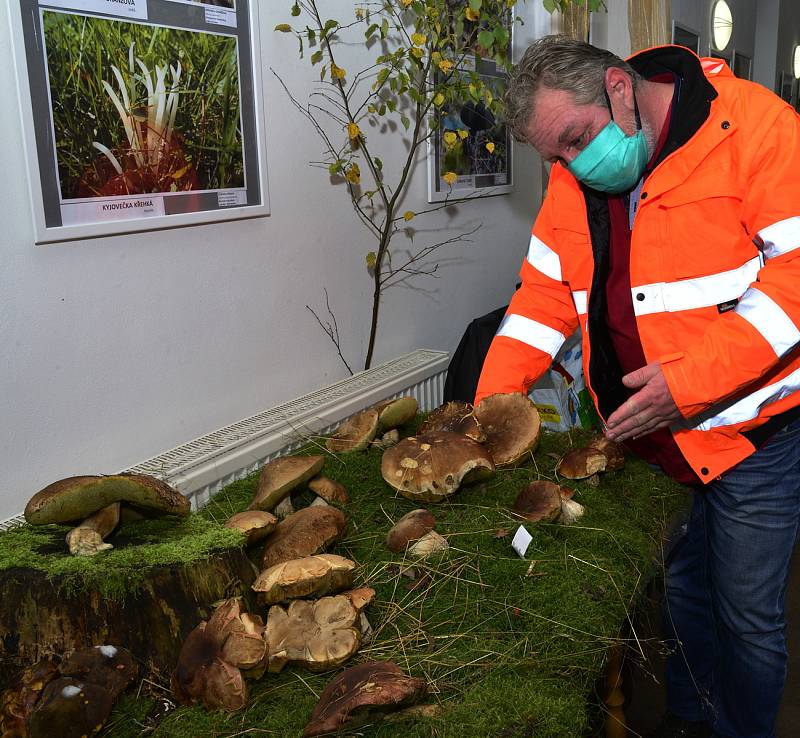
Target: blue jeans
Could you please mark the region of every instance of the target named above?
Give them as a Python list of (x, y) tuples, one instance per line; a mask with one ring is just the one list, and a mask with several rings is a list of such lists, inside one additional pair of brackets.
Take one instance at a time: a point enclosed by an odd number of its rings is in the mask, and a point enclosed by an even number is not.
[(668, 709), (685, 720), (709, 720), (718, 738), (772, 738), (786, 674), (787, 656), (785, 637), (784, 601), (789, 568), (800, 520), (800, 421), (795, 421), (753, 454), (717, 480), (694, 493), (694, 504), (684, 537), (676, 545), (667, 561), (664, 633), (672, 649), (667, 665)]

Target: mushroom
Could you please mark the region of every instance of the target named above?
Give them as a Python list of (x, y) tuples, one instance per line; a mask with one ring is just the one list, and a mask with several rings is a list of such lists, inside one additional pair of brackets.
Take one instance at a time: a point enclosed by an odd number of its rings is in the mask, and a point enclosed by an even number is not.
[(270, 605), (298, 598), (331, 594), (351, 586), (356, 565), (353, 561), (333, 554), (321, 554), (283, 562), (262, 571), (253, 584), (252, 589), (259, 594), (259, 602)]
[(294, 513), (295, 509), (290, 495), (284, 498), (273, 510), (273, 513), (277, 516), (279, 520), (283, 520)]
[(366, 449), (377, 434), (379, 422), (379, 412), (371, 407), (354, 415), (345, 421), (338, 427), (333, 435), (326, 440), (326, 448), (330, 451), (336, 453), (354, 452)]
[(613, 441), (603, 436), (598, 436), (590, 441), (588, 446), (601, 452), (607, 456), (608, 460), (606, 471), (615, 471), (623, 468), (625, 463), (624, 449), (622, 445)]
[(375, 590), (369, 587), (361, 587), (355, 589), (349, 590), (341, 593), (341, 595), (347, 597), (355, 609), (360, 612), (373, 602), (376, 595)]
[(431, 530), (411, 545), (408, 551), (411, 556), (418, 558), (424, 558), (435, 553), (441, 553), (449, 549), (449, 545), (446, 539), (435, 531)]
[(247, 688), (240, 668), (253, 668), (266, 659), (267, 648), (263, 635), (263, 627), (258, 628), (260, 620), (256, 618), (244, 618), (239, 599), (230, 599), (223, 602), (214, 612), (209, 620), (201, 622), (189, 635), (182, 645), (176, 669), (172, 676), (172, 690), (178, 703), (187, 705), (200, 701), (208, 709), (222, 709), (230, 711), (241, 709), (247, 703)]
[(302, 736), (309, 738), (339, 731), (343, 729), (353, 729), (367, 722), (372, 722), (389, 712), (411, 705), (423, 697), (426, 691), (426, 684), (424, 680), (408, 676), (396, 665), (390, 662), (371, 662), (348, 668), (332, 680), (323, 691)]
[(109, 691), (101, 685), (69, 677), (60, 677), (49, 682), (43, 691), (31, 714), (27, 725), (29, 738), (51, 738), (55, 736), (62, 738), (81, 738), (95, 733), (103, 726), (111, 712), (114, 701)]
[(415, 418), (418, 408), (418, 401), (414, 397), (406, 396), (405, 397), (395, 398), (382, 401), (372, 406), (378, 413), (379, 429), (383, 431), (396, 428), (409, 422)]
[(571, 499), (574, 491), (545, 480), (538, 480), (523, 488), (517, 496), (512, 507), (513, 512), (532, 522), (549, 522), (557, 520), (565, 525), (573, 522), (583, 514), (585, 510), (582, 505)]
[(435, 518), (430, 512), (424, 509), (415, 509), (403, 516), (390, 530), (386, 538), (386, 544), (390, 551), (397, 553), (404, 551), (409, 544), (421, 538), (435, 527)]
[(247, 537), (247, 545), (252, 545), (262, 540), (274, 530), (278, 523), (278, 519), (274, 514), (258, 510), (246, 510), (232, 516), (224, 525), (224, 527), (239, 530)]
[(138, 668), (130, 652), (126, 649), (110, 645), (101, 645), (76, 650), (68, 657), (62, 661), (59, 671), (62, 676), (74, 678), (86, 682), (103, 686), (110, 694), (113, 703), (119, 696), (138, 676)]
[(407, 438), (384, 452), (381, 465), (381, 472), (385, 481), (402, 495), (410, 499), (431, 502), (440, 501), (455, 492), (460, 485), (486, 478), (494, 471), (494, 465), (490, 456), (482, 445), (462, 435), (445, 431)]
[(397, 429), (392, 429), (382, 434), (380, 439), (373, 440), (370, 445), (374, 447), (386, 449), (396, 445), (401, 438)]
[(587, 446), (582, 448), (573, 449), (565, 454), (557, 464), (556, 470), (559, 475), (568, 479), (578, 480), (587, 478), (606, 470), (608, 462), (608, 456), (595, 448)]
[(293, 600), (286, 610), (278, 604), (270, 608), (267, 620), (266, 638), (269, 650), (269, 672), (280, 672), (287, 663), (297, 663), (316, 673), (337, 667), (349, 659), (358, 649), (361, 643), (360, 624), (360, 613), (348, 598), (342, 594), (313, 601)]
[(319, 475), (310, 480), (308, 484), (309, 489), (327, 502), (339, 505), (345, 504), (349, 502), (349, 496), (345, 487), (339, 483), (327, 477)]
[(20, 678), (18, 687), (8, 689), (0, 694), (0, 734), (5, 738), (25, 738), (27, 734), (27, 722), (46, 685), (58, 676), (58, 666), (53, 659), (43, 659), (35, 664), (25, 669)]
[(310, 507), (301, 509), (281, 521), (267, 540), (262, 559), (262, 570), (282, 562), (313, 555), (323, 552), (342, 536), (346, 527), (346, 516), (334, 507)]
[(486, 441), (486, 436), (474, 413), (474, 409), (471, 404), (459, 401), (450, 401), (433, 410), (419, 428), (419, 433), (424, 434), (435, 431), (450, 431), (462, 434), (479, 442)]
[(120, 521), (120, 503), (116, 502), (103, 508), (85, 519), (82, 523), (67, 534), (66, 541), (70, 554), (81, 556), (92, 556), (104, 550), (112, 549), (114, 545), (104, 542), (105, 538), (111, 534)]
[(24, 514), (28, 523), (35, 525), (70, 522), (84, 519), (115, 502), (129, 502), (139, 507), (148, 509), (158, 513), (186, 516), (190, 513), (190, 500), (162, 481), (151, 476), (142, 474), (122, 474), (109, 476), (76, 476), (54, 482), (35, 494), (27, 503)]
[(497, 467), (510, 467), (518, 465), (538, 444), (541, 427), (539, 414), (533, 402), (527, 396), (517, 393), (491, 395), (483, 399), (475, 408), (475, 414), (486, 435), (486, 445)]
[(248, 509), (255, 510), (270, 511), (293, 490), (300, 486), (319, 473), (324, 463), (324, 456), (290, 456), (280, 457), (266, 464), (260, 472), (257, 491)]

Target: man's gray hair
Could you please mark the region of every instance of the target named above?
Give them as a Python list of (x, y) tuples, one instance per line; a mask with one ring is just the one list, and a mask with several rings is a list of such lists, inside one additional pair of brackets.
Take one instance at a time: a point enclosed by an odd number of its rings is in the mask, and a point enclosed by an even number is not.
[(550, 35), (537, 40), (527, 49), (522, 58), (512, 71), (504, 98), (506, 120), (512, 134), (517, 141), (527, 142), (526, 132), (533, 112), (535, 96), (541, 87), (572, 92), (577, 104), (605, 104), (604, 90), (606, 69), (613, 67), (620, 68), (631, 76), (635, 88), (641, 78), (628, 63), (611, 52), (571, 38), (565, 35)]

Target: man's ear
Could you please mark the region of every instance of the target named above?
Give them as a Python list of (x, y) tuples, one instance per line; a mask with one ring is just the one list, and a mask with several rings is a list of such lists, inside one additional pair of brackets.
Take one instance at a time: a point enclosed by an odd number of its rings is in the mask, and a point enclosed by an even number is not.
[(633, 110), (633, 84), (630, 75), (623, 70), (617, 67), (609, 67), (605, 73), (605, 85), (607, 93), (612, 100), (615, 106), (623, 106), (628, 109)]

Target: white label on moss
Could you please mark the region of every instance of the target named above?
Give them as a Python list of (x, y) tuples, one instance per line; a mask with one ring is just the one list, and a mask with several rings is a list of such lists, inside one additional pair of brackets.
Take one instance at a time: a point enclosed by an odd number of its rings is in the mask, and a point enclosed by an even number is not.
[(530, 533), (526, 530), (524, 526), (520, 525), (515, 533), (511, 543), (512, 547), (521, 558), (525, 558), (526, 553), (529, 546), (533, 539)]

